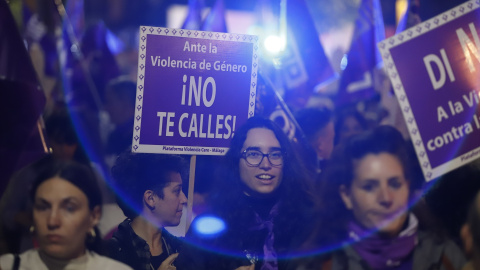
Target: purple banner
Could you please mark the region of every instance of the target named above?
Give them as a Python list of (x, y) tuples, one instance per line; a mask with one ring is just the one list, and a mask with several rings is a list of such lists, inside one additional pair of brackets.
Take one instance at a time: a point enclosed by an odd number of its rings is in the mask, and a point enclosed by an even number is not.
[(225, 154), (235, 130), (254, 114), (257, 68), (257, 42), (258, 38), (255, 36), (141, 26), (140, 31), (139, 68), (137, 83), (137, 108), (132, 151), (142, 152), (208, 155), (220, 155)]
[(385, 67), (389, 75), (401, 107), (426, 178), (430, 180), (472, 161), (480, 156), (480, 108), (479, 104), (480, 82), (480, 13), (478, 1), (470, 1), (405, 31), (378, 44), (385, 62)]

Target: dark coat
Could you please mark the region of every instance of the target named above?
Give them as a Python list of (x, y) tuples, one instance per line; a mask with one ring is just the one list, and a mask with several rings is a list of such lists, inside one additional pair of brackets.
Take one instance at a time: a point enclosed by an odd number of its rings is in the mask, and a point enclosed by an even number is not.
[[(449, 240), (443, 239), (429, 232), (419, 231), (418, 234), (418, 243), (414, 249), (413, 258), (413, 270), (440, 270), (461, 269), (466, 262), (465, 256), (456, 244)], [(349, 246), (338, 252), (333, 257), (331, 267), (323, 268), (323, 270), (370, 270), (366, 264), (353, 248)]]
[[(106, 255), (111, 258), (124, 263), (137, 270), (146, 269), (151, 269), (150, 260), (151, 256), (148, 245), (145, 240), (136, 235), (130, 225), (131, 219), (127, 219), (118, 226), (118, 230), (114, 233), (113, 237), (106, 242)], [(180, 249), (181, 243), (180, 239), (172, 235), (166, 230), (162, 228), (162, 238), (164, 249), (168, 256), (175, 253)]]
[[(247, 215), (243, 215), (241, 211), (237, 211), (232, 215), (229, 213), (211, 213), (202, 215), (196, 218), (192, 224), (187, 234), (185, 243), (182, 247), (179, 256), (176, 260), (177, 269), (182, 270), (201, 270), (205, 269), (232, 270), (242, 266), (247, 266), (255, 262), (255, 269), (260, 269), (262, 265), (263, 248), (268, 232), (266, 228), (258, 230), (251, 230), (251, 223), (244, 221), (249, 220)], [(280, 224), (284, 223), (277, 218), (273, 218), (274, 248), (278, 256), (278, 270), (294, 269), (293, 261), (284, 259), (286, 255), (291, 255), (300, 250), (303, 243), (307, 240), (310, 235), (313, 216), (313, 212), (308, 209), (304, 211), (299, 210), (298, 215), (293, 218), (295, 226), (290, 226), (291, 230), (287, 233)], [(225, 229), (221, 232), (215, 235), (209, 236), (202, 235), (195, 230), (198, 222), (203, 216), (215, 216), (225, 221)], [(250, 206), (247, 204), (243, 204), (247, 211)]]

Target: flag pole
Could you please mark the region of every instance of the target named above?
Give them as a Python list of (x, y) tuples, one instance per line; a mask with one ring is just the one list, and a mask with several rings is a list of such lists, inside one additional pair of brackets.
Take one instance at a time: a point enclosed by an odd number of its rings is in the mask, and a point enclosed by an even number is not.
[[(68, 37), (73, 46), (76, 46), (76, 51), (72, 53), (79, 62), (82, 70), (84, 74), (88, 87), (93, 99), (96, 106), (99, 111), (102, 110), (102, 102), (87, 66), (84, 55), (81, 50), (80, 44), (75, 35), (72, 24), (67, 13), (64, 5), (61, 0), (53, 0), (57, 8), (59, 14), (65, 27)], [(60, 56), (60, 61), (63, 61), (62, 66), (65, 67), (66, 65), (66, 59), (62, 60)], [(60, 53), (61, 48), (57, 45), (57, 49)]]
[(51, 148), (48, 147), (47, 144), (45, 137), (44, 130), (45, 125), (44, 124), (43, 117), (39, 117), (39, 118), (37, 121), (37, 127), (40, 137), (40, 138), (44, 152), (45, 153), (51, 153)]
[(266, 83), (273, 91), (278, 101), (278, 102), (282, 109), (287, 115), (293, 123), (294, 124), (296, 129), (300, 131), (301, 136), (302, 140), (307, 141), (306, 138), (305, 134), (298, 123), (288, 107), (285, 102), (281, 95), (278, 92), (272, 81), (266, 76), (263, 75), (262, 71), (258, 70), (260, 71), (258, 72), (263, 79)]
[[(295, 130), (294, 135), (290, 140), (292, 140), (292, 144), (296, 145), (300, 148), (294, 147), (295, 156), (296, 154), (299, 157), (304, 154), (301, 152), (308, 152), (311, 145), (305, 134), (305, 133), (298, 123), (282, 97), (278, 92), (270, 79), (262, 74), (263, 73), (259, 70), (259, 74), (264, 80), (266, 85), (271, 88), (275, 95), (277, 102), (277, 106), (279, 105), (286, 116), (291, 123), (295, 126)], [(312, 180), (314, 177), (312, 174)]]
[(193, 205), (194, 189), (195, 177), (196, 159), (196, 155), (192, 155), (190, 159), (189, 181), (188, 189), (187, 208), (187, 212), (186, 225), (185, 234), (186, 234), (189, 228), (193, 218)]

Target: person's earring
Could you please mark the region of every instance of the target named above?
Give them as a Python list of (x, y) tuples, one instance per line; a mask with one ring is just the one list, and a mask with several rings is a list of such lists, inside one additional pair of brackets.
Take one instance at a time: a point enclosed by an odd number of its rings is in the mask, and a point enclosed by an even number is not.
[(33, 234), (35, 232), (35, 228), (34, 225), (31, 225), (29, 229), (29, 232)]
[(96, 233), (94, 228), (91, 228), (89, 232), (87, 234), (87, 240), (86, 238), (87, 243), (91, 244), (95, 243), (97, 239), (96, 238)]
[(90, 234), (92, 238), (96, 238), (96, 233), (94, 228), (93, 227), (90, 231)]

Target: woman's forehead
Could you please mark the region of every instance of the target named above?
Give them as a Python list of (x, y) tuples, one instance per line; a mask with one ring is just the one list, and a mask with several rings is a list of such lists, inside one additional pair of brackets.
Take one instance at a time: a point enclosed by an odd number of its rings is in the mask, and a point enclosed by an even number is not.
[(61, 200), (67, 198), (75, 197), (79, 199), (88, 201), (86, 194), (79, 188), (70, 182), (60, 177), (57, 176), (46, 180), (39, 185), (35, 193), (36, 198), (40, 197), (46, 199), (51, 198), (49, 199)]
[(248, 131), (246, 139), (243, 145), (243, 148), (254, 147), (270, 149), (271, 148), (281, 148), (280, 144), (273, 131), (269, 129), (265, 128), (253, 128)]
[(375, 179), (379, 177), (395, 176), (399, 176), (404, 177), (404, 169), (401, 163), (397, 157), (389, 153), (380, 153), (378, 154), (369, 154), (358, 160), (354, 161), (354, 167), (355, 179), (364, 178), (368, 178)]

